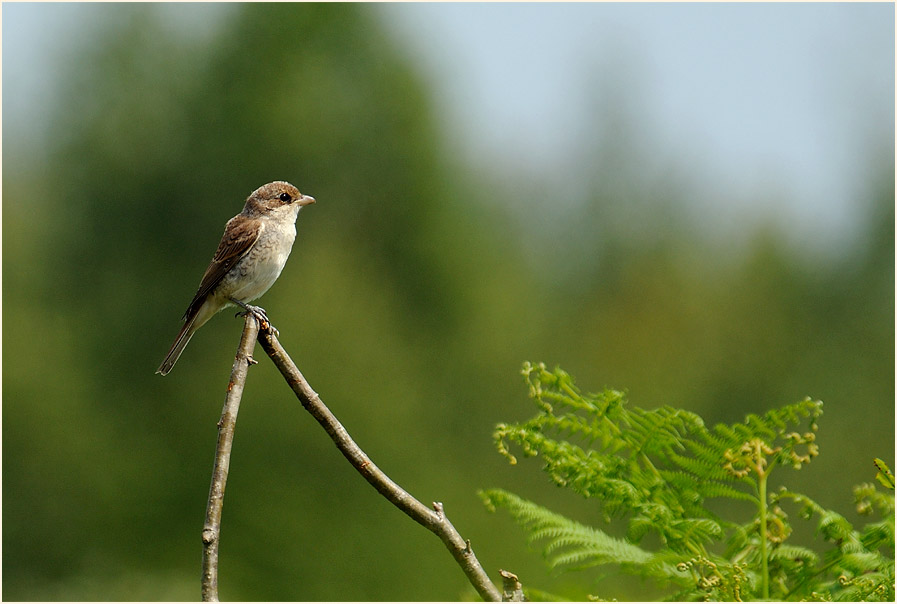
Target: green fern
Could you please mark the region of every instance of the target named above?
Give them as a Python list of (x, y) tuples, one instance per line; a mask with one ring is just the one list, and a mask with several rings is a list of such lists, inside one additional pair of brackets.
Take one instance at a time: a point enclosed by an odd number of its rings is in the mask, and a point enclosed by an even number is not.
[[(802, 468), (819, 454), (815, 439), (823, 403), (808, 399), (758, 415), (749, 415), (744, 422), (707, 428), (697, 414), (667, 406), (652, 410), (629, 407), (623, 392), (608, 389), (596, 394), (583, 394), (564, 370), (548, 371), (544, 364), (524, 364), (523, 373), (538, 414), (523, 423), (497, 425), (494, 435), (496, 447), (513, 464), (518, 463), (513, 448), (526, 457), (538, 456), (553, 483), (596, 501), (608, 521), (626, 522), (626, 539), (615, 538), (597, 528), (586, 526), (505, 491), (494, 489), (480, 493), (489, 509), (504, 508), (527, 533), (530, 544), (539, 545), (551, 569), (578, 570), (612, 564), (632, 572), (657, 578), (673, 587), (672, 598), (739, 600), (763, 598), (825, 599), (861, 596), (866, 599), (894, 598), (894, 561), (880, 552), (894, 547), (894, 493), (880, 493), (870, 483), (857, 488), (858, 510), (881, 515), (881, 519), (857, 531), (841, 516), (800, 495), (783, 490), (770, 497), (767, 491), (771, 472), (778, 467)], [(818, 533), (835, 547), (821, 557), (812, 550), (787, 542), (792, 530), (782, 504), (798, 505), (801, 518), (818, 518)], [(706, 506), (710, 499), (750, 501), (757, 513), (745, 524), (720, 519)], [(644, 550), (639, 545), (649, 533), (658, 537), (661, 545), (657, 551)], [(876, 460), (881, 483), (894, 479), (884, 462)]]
[(488, 509), (494, 511), (499, 507), (507, 509), (515, 521), (527, 530), (529, 543), (533, 544), (540, 541), (547, 541), (543, 551), (550, 568), (585, 568), (606, 564), (646, 564), (653, 558), (652, 554), (627, 541), (615, 538), (598, 529), (583, 525), (503, 490), (495, 489), (479, 492)]

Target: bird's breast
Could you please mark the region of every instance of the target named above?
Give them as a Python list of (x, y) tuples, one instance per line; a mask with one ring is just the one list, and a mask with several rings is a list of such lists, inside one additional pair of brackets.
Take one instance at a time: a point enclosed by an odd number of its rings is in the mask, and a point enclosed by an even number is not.
[(289, 256), (296, 237), (296, 230), (294, 224), (285, 225), (268, 223), (263, 228), (256, 243), (250, 250), (234, 267), (229, 274), (232, 291), (231, 296), (244, 302), (248, 302), (259, 297), (267, 291), (278, 278)]

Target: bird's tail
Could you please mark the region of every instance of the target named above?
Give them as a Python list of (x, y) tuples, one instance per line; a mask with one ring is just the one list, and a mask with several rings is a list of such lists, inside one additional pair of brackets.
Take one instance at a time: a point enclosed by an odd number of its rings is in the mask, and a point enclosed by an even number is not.
[(187, 321), (182, 328), (162, 363), (156, 371), (157, 374), (166, 375), (170, 372), (198, 327), (194, 327), (198, 313), (194, 313)]

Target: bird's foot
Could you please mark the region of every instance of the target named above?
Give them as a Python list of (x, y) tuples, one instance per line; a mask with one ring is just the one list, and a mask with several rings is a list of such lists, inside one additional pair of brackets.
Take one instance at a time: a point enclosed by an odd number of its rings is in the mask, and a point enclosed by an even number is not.
[(260, 324), (270, 324), (270, 322), (265, 311), (262, 307), (241, 303), (237, 303), (243, 310), (235, 313), (235, 317), (244, 317), (251, 314)]
[(230, 301), (242, 308), (243, 310), (235, 314), (235, 317), (244, 316), (251, 314), (259, 324), (261, 330), (266, 331), (270, 331), (275, 337), (279, 337), (279, 332), (271, 323), (267, 316), (265, 309), (261, 307), (247, 304), (235, 299), (231, 298)]

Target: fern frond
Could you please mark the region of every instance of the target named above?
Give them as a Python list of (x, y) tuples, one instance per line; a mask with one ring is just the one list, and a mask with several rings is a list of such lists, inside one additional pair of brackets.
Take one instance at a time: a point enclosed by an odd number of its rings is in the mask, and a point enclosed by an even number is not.
[[(699, 494), (701, 499), (718, 498), (724, 498), (748, 501), (756, 503), (758, 498), (739, 490), (729, 485), (710, 478), (709, 476), (703, 480), (699, 479), (695, 472), (671, 471), (663, 470), (659, 472), (669, 486), (679, 492), (690, 490)], [(697, 469), (703, 467), (699, 462), (692, 465), (686, 461), (684, 465)]]
[(722, 534), (722, 527), (716, 522), (709, 519), (697, 519), (689, 518), (674, 522), (671, 526), (672, 530), (683, 543), (689, 544), (703, 542), (709, 542), (721, 538)]
[[(523, 423), (498, 425), (493, 435), (499, 452), (515, 464), (514, 448), (528, 457), (539, 457), (552, 481), (585, 497), (598, 500), (607, 521), (620, 516), (628, 521), (626, 539), (616, 538), (500, 489), (479, 493), (489, 509), (504, 508), (524, 530), (531, 546), (540, 548), (551, 568), (568, 570), (615, 564), (629, 572), (662, 579), (680, 590), (675, 597), (692, 600), (804, 599), (809, 600), (841, 599), (894, 600), (894, 562), (891, 556), (895, 538), (893, 476), (883, 460), (875, 460), (879, 481), (889, 489), (881, 494), (872, 483), (858, 486), (855, 491), (858, 513), (881, 515), (858, 531), (844, 516), (824, 508), (803, 495), (783, 490), (771, 493), (770, 473), (784, 465), (798, 469), (818, 455), (816, 436), (823, 403), (808, 398), (761, 414), (750, 414), (740, 423), (707, 427), (698, 415), (668, 406), (648, 410), (627, 406), (625, 392), (607, 389), (597, 393), (583, 393), (570, 375), (559, 368), (549, 371), (544, 364), (525, 363), (522, 371), (538, 413)], [(788, 541), (792, 533), (787, 513), (777, 504), (791, 501), (799, 507), (801, 518), (815, 520), (817, 534), (831, 547), (823, 556)], [(712, 498), (751, 502), (758, 512), (741, 524), (718, 518), (706, 504)], [(655, 553), (638, 546), (649, 532), (657, 535), (660, 545)], [(721, 539), (727, 543), (724, 557), (709, 553), (710, 545)]]
[(771, 410), (761, 416), (753, 414), (748, 415), (744, 423), (737, 423), (730, 426), (719, 424), (715, 425), (710, 433), (716, 449), (722, 446), (729, 448), (737, 447), (755, 438), (759, 438), (771, 446), (789, 432), (799, 426), (804, 420), (808, 420), (808, 430), (814, 433), (816, 429), (816, 421), (822, 414), (823, 402), (806, 398), (801, 401)]
[(884, 461), (878, 458), (874, 458), (874, 463), (878, 471), (876, 478), (883, 486), (892, 491), (895, 491), (895, 479), (894, 475)]
[(622, 419), (630, 428), (627, 433), (627, 439), (633, 456), (644, 454), (657, 454), (663, 456), (674, 450), (683, 448), (683, 442), (691, 433), (704, 428), (703, 421), (696, 414), (667, 406), (648, 411), (636, 408), (629, 411)]
[(817, 563), (819, 558), (817, 553), (807, 548), (788, 544), (782, 544), (771, 550), (770, 555), (770, 561), (777, 561), (786, 560), (790, 562), (800, 562), (811, 567)]
[[(641, 565), (650, 560), (651, 554), (636, 547), (635, 551), (624, 542), (613, 538), (597, 530), (593, 544), (575, 549), (569, 549), (549, 560), (549, 566), (553, 569), (565, 567), (570, 570), (580, 570), (605, 564), (622, 564)], [(604, 536), (604, 542), (600, 541), (600, 536)]]
[(866, 549), (873, 550), (877, 550), (881, 548), (886, 548), (889, 550), (894, 550), (895, 538), (895, 532), (894, 519), (893, 516), (891, 518), (878, 522), (867, 524), (864, 528), (861, 534), (861, 542)]
[(862, 514), (868, 514), (877, 509), (883, 519), (890, 519), (893, 523), (895, 508), (895, 498), (893, 490), (889, 489), (884, 492), (878, 491), (875, 485), (871, 483), (863, 483), (854, 487), (854, 497), (857, 504), (857, 511)]
[(542, 551), (552, 568), (569, 567), (583, 568), (605, 564), (643, 564), (651, 560), (652, 554), (626, 541), (612, 537), (597, 529), (583, 525), (506, 491), (495, 489), (479, 492), (489, 509), (506, 508), (511, 516), (526, 532), (529, 543), (543, 542)]

